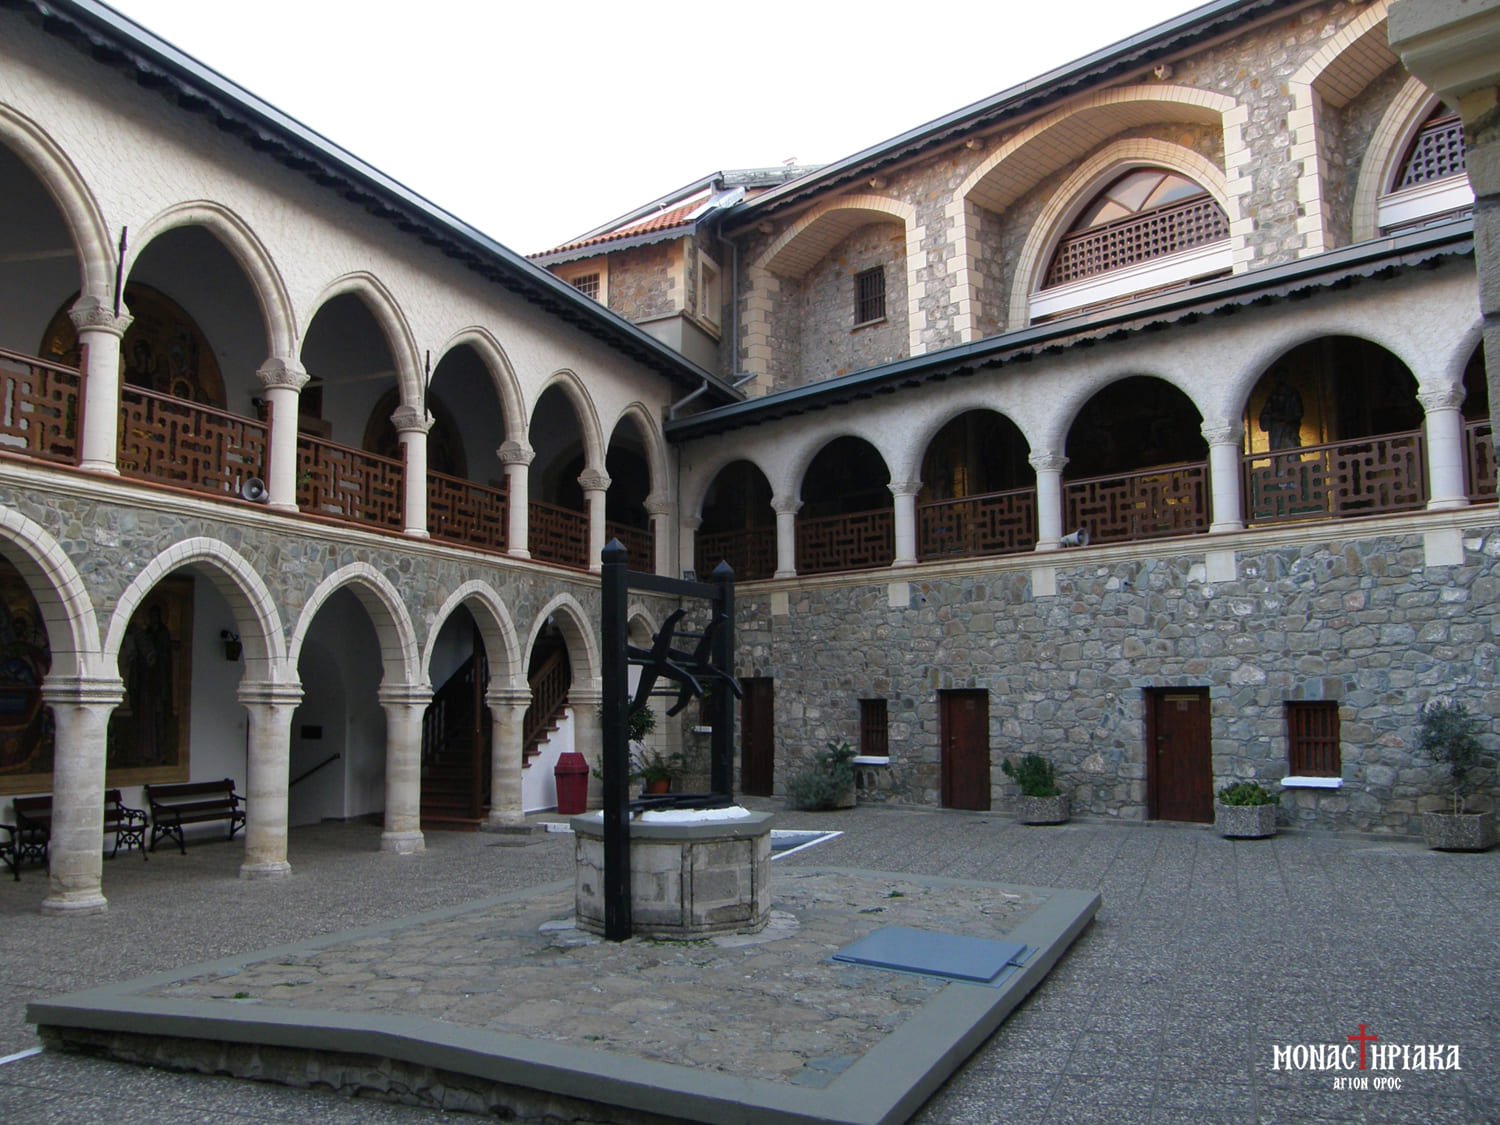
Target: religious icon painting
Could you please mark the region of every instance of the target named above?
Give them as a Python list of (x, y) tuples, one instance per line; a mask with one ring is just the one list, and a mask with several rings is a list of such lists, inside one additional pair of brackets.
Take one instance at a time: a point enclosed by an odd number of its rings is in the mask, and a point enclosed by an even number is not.
[(42, 683), (51, 666), (50, 645), (40, 609), (25, 579), (12, 564), (0, 557), (0, 794), (19, 794), (50, 789), (54, 749), (54, 727), (51, 709), (44, 705)]
[(127, 626), (119, 651), (119, 669), (125, 691), (124, 698), (110, 720), (107, 748), (107, 783), (112, 786), (181, 781), (188, 779), (193, 584), (190, 577), (167, 578), (144, 599)]

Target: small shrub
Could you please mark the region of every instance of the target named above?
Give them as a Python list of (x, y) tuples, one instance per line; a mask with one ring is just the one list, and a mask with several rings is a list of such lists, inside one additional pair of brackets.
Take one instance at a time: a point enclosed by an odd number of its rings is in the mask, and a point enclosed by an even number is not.
[(814, 760), (791, 777), (786, 784), (786, 802), (790, 809), (816, 811), (836, 808), (847, 799), (855, 781), (853, 763), (856, 752), (846, 741), (834, 741), (814, 756)]
[(1279, 794), (1272, 794), (1258, 783), (1245, 781), (1225, 786), (1218, 792), (1218, 799), (1221, 804), (1228, 806), (1250, 806), (1279, 805)]
[(1487, 753), (1479, 737), (1482, 725), (1463, 703), (1453, 700), (1438, 700), (1428, 703), (1422, 710), (1418, 727), (1417, 749), (1430, 760), (1447, 768), (1453, 784), (1454, 813), (1461, 813), (1469, 784), (1469, 773), (1479, 765)]
[(1053, 765), (1050, 761), (1035, 753), (1028, 753), (1021, 758), (1018, 765), (1007, 759), (1002, 762), (1002, 771), (1017, 783), (1024, 797), (1058, 797), (1062, 791), (1057, 787)]

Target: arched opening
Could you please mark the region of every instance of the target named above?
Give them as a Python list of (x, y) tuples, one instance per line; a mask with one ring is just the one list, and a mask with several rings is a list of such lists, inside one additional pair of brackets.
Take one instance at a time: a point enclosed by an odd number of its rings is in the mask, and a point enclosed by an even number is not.
[(1191, 400), (1175, 386), (1150, 376), (1131, 376), (1108, 385), (1092, 396), (1072, 423), (1066, 443), (1067, 464), (1064, 477), (1064, 531), (1084, 530), (1095, 543), (1134, 541), (1207, 531), (1209, 521), (1207, 446), (1201, 432), (1201, 416)]
[(538, 633), (527, 660), (527, 677), (532, 699), (523, 720), (522, 746), (523, 768), (522, 792), (523, 810), (528, 812), (557, 807), (557, 796), (553, 770), (561, 754), (574, 750), (573, 733), (568, 697), (572, 682), (572, 660), (562, 624), (555, 613), (547, 618)]
[(556, 384), (540, 395), (528, 431), (535, 455), (529, 474), (528, 538), (530, 553), (539, 560), (582, 569), (588, 567), (589, 528), (587, 510), (580, 478), (587, 464), (582, 425), (568, 395)]
[[(25, 577), (8, 558), (0, 554), (0, 793), (11, 795), (50, 791), (55, 748), (55, 728), (51, 710), (43, 701), (42, 686), (52, 664), (51, 643), (41, 609)], [(15, 824), (15, 818), (6, 816), (5, 823)]]
[(802, 505), (796, 520), (796, 568), (799, 573), (810, 574), (887, 567), (894, 560), (894, 519), (889, 470), (879, 452), (864, 439), (847, 436), (833, 439), (816, 454), (803, 477)]
[(1464, 377), (1465, 396), (1462, 409), (1464, 432), (1466, 490), (1471, 503), (1495, 503), (1497, 498), (1497, 474), (1487, 374), (1482, 343), (1474, 349), (1466, 366)]
[[(428, 530), (434, 538), (503, 553), (508, 544), (508, 494), (504, 470), (496, 452), (507, 432), (501, 403), (488, 367), (473, 346), (460, 345), (443, 356), (432, 374), (426, 405), (434, 420), (427, 437), (427, 462)], [(390, 408), (385, 414), (388, 441), (395, 441), (395, 431), (388, 418), (398, 404), (393, 389), (388, 393)]]
[(1352, 337), (1323, 337), (1292, 348), (1269, 367), (1250, 394), (1244, 418), (1246, 515), (1255, 524), (1301, 519), (1340, 518), (1422, 508), (1428, 500), (1422, 428), (1424, 413), (1416, 398), (1417, 382), (1403, 363), (1379, 345)]
[(1467, 178), (1466, 151), (1462, 122), (1458, 114), (1438, 102), (1415, 131), (1384, 189), (1378, 204), (1378, 223), (1383, 233), (1397, 233), (1456, 218), (1473, 210), (1474, 196)]
[(484, 697), (489, 684), (489, 660), (478, 624), (469, 609), (460, 605), (444, 622), (432, 646), (429, 675), (434, 688), (433, 698), (423, 717), (421, 757), (421, 827), (474, 829), (483, 819), (491, 799), (492, 718)]
[(917, 512), (919, 557), (923, 560), (1004, 554), (1034, 549), (1036, 539), (1036, 502), (1035, 473), (1028, 461), (1029, 444), (1011, 420), (990, 410), (971, 410), (950, 420), (933, 438), (924, 453), (921, 478), (923, 485)]
[(763, 472), (751, 462), (738, 459), (725, 466), (716, 474), (705, 495), (701, 511), (701, 523), (695, 538), (694, 564), (699, 578), (705, 578), (724, 560), (733, 569), (737, 581), (772, 578), (776, 568), (776, 543), (775, 514), (771, 505), (773, 491)]
[(390, 421), (389, 405), (401, 401), (392, 388), (399, 378), (390, 344), (372, 311), (358, 295), (344, 292), (326, 301), (313, 318), (303, 339), (301, 361), (310, 378), (299, 397), (297, 468), (297, 503), (300, 510), (347, 522), (398, 530), (403, 526), (404, 466), (398, 450), (373, 448), (383, 443), (384, 425)]
[(652, 519), (645, 506), (652, 484), (647, 446), (636, 420), (626, 416), (615, 428), (606, 453), (606, 474), (611, 479), (606, 495), (606, 538), (618, 539), (627, 549), (630, 567), (638, 571), (655, 572), (656, 566)]

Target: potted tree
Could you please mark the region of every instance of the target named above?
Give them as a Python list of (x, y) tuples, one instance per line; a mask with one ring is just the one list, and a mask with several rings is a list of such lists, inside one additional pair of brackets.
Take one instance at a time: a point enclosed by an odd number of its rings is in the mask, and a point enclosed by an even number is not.
[(1016, 763), (1007, 759), (1002, 762), (1002, 771), (1016, 783), (1021, 792), (1017, 805), (1018, 821), (1027, 825), (1052, 825), (1064, 823), (1069, 819), (1069, 798), (1057, 785), (1052, 762), (1035, 753), (1027, 753)]
[(847, 741), (832, 741), (807, 764), (787, 781), (785, 791), (786, 804), (791, 809), (814, 811), (855, 807), (856, 803), (854, 760), (856, 752)]
[(1466, 800), (1476, 771), (1488, 754), (1480, 739), (1481, 723), (1463, 704), (1455, 700), (1430, 701), (1422, 710), (1418, 726), (1417, 749), (1430, 760), (1446, 768), (1452, 781), (1452, 810), (1425, 811), (1423, 817), (1423, 836), (1428, 847), (1435, 850), (1485, 850), (1496, 843), (1495, 820), (1493, 811), (1466, 812)]
[(1277, 830), (1277, 807), (1280, 795), (1270, 793), (1258, 783), (1246, 781), (1227, 785), (1218, 792), (1215, 803), (1215, 831), (1227, 838), (1264, 838), (1274, 836)]

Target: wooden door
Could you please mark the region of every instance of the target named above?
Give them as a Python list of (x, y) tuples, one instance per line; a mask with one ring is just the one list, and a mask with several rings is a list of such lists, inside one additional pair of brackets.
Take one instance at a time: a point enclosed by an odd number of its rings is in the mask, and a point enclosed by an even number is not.
[(1147, 696), (1147, 765), (1150, 813), (1156, 819), (1203, 822), (1213, 822), (1213, 777), (1212, 772), (1209, 695), (1208, 688), (1148, 689)]
[(774, 681), (769, 677), (741, 678), (742, 695), (740, 709), (741, 735), (741, 792), (753, 796), (769, 796), (773, 795), (774, 751)]
[(941, 796), (943, 807), (984, 811), (990, 809), (990, 754), (988, 736), (988, 693), (982, 690), (940, 691)]

